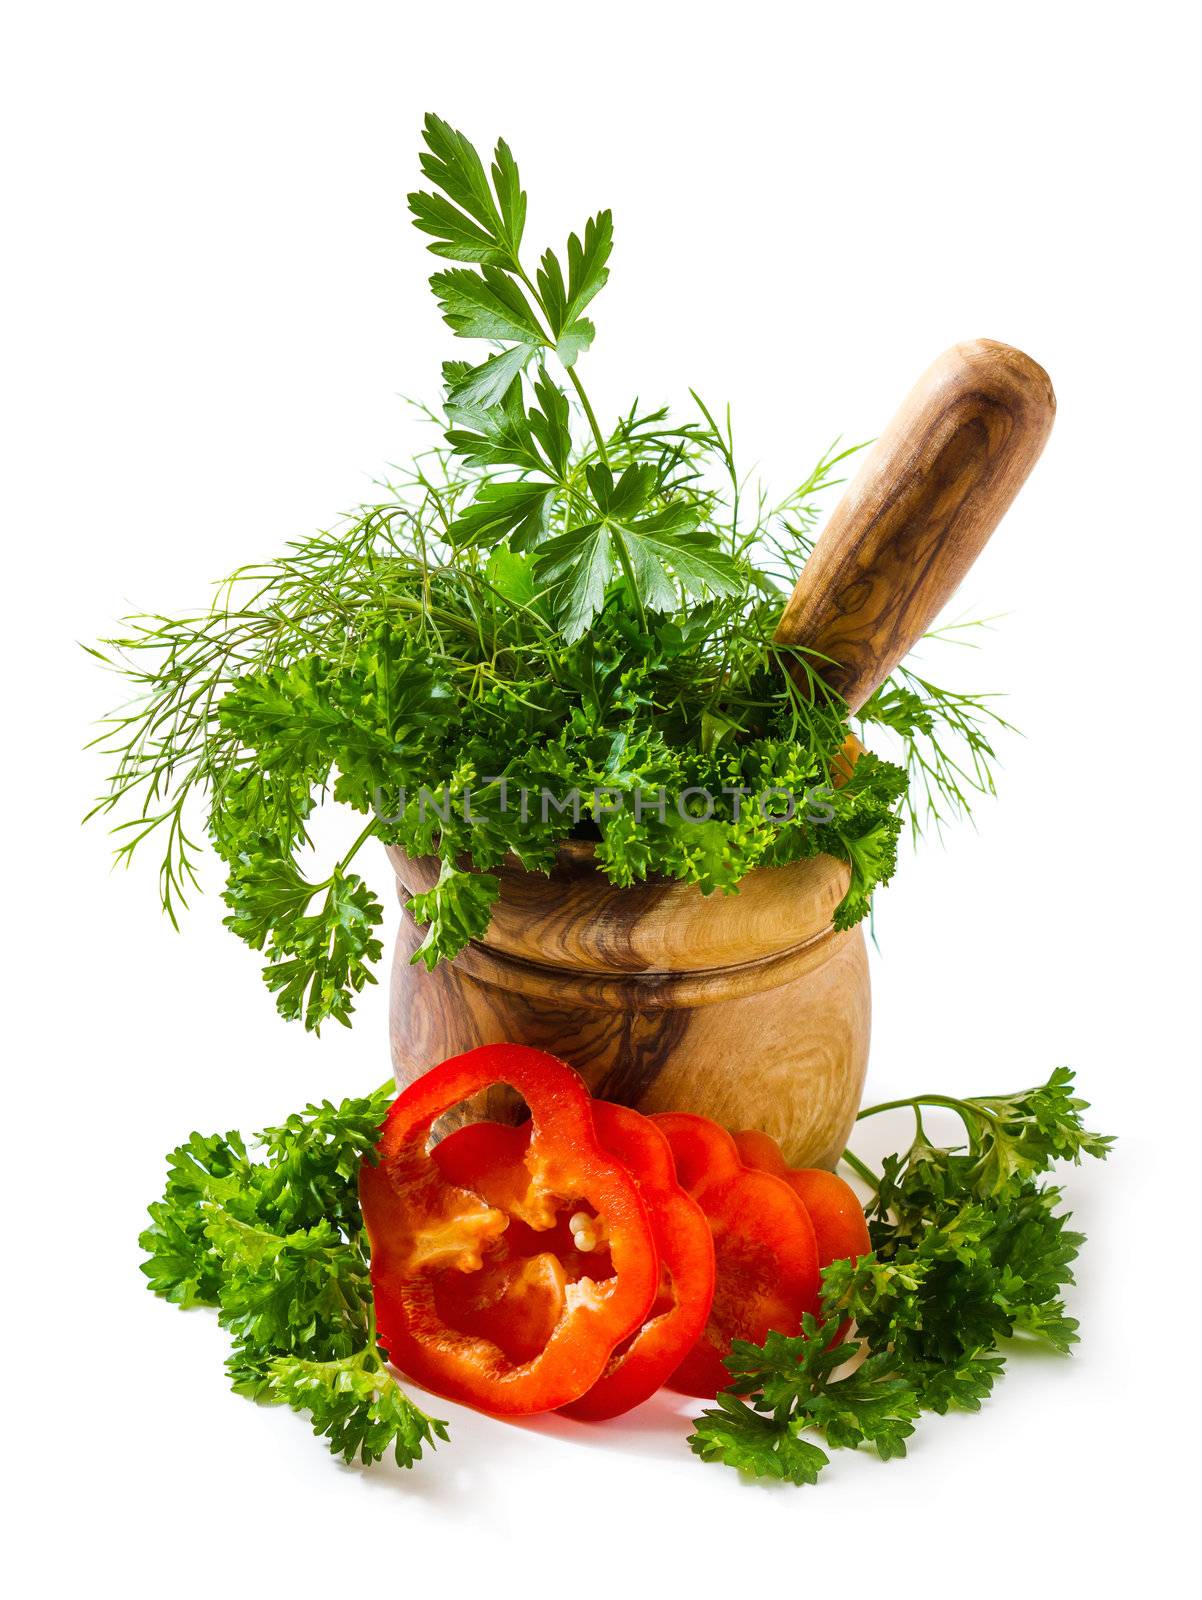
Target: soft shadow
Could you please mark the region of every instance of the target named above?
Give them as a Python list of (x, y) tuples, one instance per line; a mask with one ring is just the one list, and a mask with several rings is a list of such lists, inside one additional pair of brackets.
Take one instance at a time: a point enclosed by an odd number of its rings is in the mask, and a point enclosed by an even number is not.
[(554, 1413), (512, 1420), (509, 1425), (524, 1432), (536, 1434), (592, 1449), (614, 1450), (653, 1459), (679, 1459), (695, 1417), (710, 1403), (662, 1390), (641, 1405), (620, 1417), (602, 1422), (582, 1422)]
[(503, 1452), (505, 1434), (515, 1446), (521, 1435), (533, 1435), (587, 1449), (608, 1451), (650, 1459), (676, 1462), (688, 1457), (687, 1438), (692, 1429), (691, 1420), (711, 1402), (661, 1391), (625, 1416), (604, 1422), (584, 1422), (551, 1413), (525, 1418), (497, 1419), (431, 1395), (407, 1380), (406, 1387), (419, 1407), (448, 1423), (451, 1438), (406, 1470), (389, 1457), (370, 1466), (335, 1460), (336, 1469), (359, 1480), (369, 1491), (401, 1497), (435, 1511), (453, 1509), (478, 1490), (497, 1466), (498, 1448)]
[(999, 1340), (998, 1350), (1008, 1363), (1042, 1366), (1066, 1363), (1071, 1360), (1071, 1352), (1058, 1351), (1043, 1340), (1018, 1332), (1012, 1338)]

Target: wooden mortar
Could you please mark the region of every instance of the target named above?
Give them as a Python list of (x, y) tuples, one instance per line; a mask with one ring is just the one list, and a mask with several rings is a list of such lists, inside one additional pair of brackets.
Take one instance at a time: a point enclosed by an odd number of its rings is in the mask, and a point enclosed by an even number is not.
[[(393, 1057), (399, 1083), (408, 1082), (431, 1064), (479, 1044), (515, 1040), (550, 1050), (577, 1067), (596, 1094), (644, 1110), (699, 1109), (727, 1126), (763, 1126), (793, 1159), (834, 1165), (859, 1102), (868, 1055), (870, 1000), (863, 931), (833, 932), (830, 917), (848, 885), (848, 867), (828, 857), (750, 872), (734, 895), (703, 896), (696, 887), (667, 877), (618, 889), (596, 868), (591, 843), (568, 842), (549, 877), (524, 871), (514, 862), (500, 867), (501, 892), (487, 935), (429, 973), (409, 961), (423, 936), (406, 913), (394, 960), (391, 1003)], [(390, 849), (402, 902), (435, 883), (438, 861), (409, 859)], [(465, 1113), (509, 1120), (516, 1110), (507, 1090), (495, 1090)]]
[[(548, 1049), (574, 1065), (598, 1095), (647, 1111), (678, 1109), (704, 1113), (728, 1127), (758, 1127), (776, 1137), (790, 1163), (832, 1167), (840, 1156), (859, 1106), (867, 1064), (870, 1024), (869, 980), (862, 927), (837, 934), (830, 919), (848, 884), (847, 865), (827, 857), (750, 872), (734, 895), (702, 895), (697, 887), (659, 876), (626, 889), (612, 886), (596, 866), (591, 843), (568, 842), (550, 875), (528, 873), (512, 858), (500, 867), (501, 893), (486, 934), (430, 973), (410, 961), (424, 934), (404, 912), (391, 978), (391, 1045), (400, 1086), (446, 1057), (483, 1044), (513, 1040)], [(1054, 418), (1055, 401), (1046, 372), (1019, 351), (988, 340), (954, 346), (930, 367), (865, 460), (819, 540), (783, 616), (777, 640), (799, 652), (856, 710), (913, 646), (954, 591), (1038, 458)], [(390, 848), (401, 901), (434, 885), (437, 860), (409, 859)], [(511, 1120), (522, 1113), (510, 1090), (498, 1087), (453, 1115)]]

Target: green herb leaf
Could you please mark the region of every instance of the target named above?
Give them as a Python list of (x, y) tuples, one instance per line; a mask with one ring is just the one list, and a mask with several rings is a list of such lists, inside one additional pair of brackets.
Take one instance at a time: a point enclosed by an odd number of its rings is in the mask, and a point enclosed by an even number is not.
[(427, 149), (421, 156), (422, 173), (443, 194), (416, 193), (408, 198), (416, 226), (436, 239), (430, 250), (453, 259), (505, 265), (515, 261), (525, 220), (526, 200), (520, 188), (516, 166), (504, 141), (498, 143), (493, 170), (497, 199), (492, 190), (478, 153), (466, 137), (434, 114), (427, 114), (423, 127)]
[(444, 860), (437, 883), (428, 891), (412, 896), (407, 907), (418, 925), (429, 925), (426, 937), (410, 959), (415, 963), (420, 961), (431, 970), (446, 953), (456, 953), (471, 939), (480, 937), (487, 928), (500, 887), (498, 879), (490, 873), (461, 871)]
[(353, 995), (376, 980), (369, 967), (379, 958), (383, 947), (375, 934), (383, 919), (382, 907), (361, 877), (336, 870), (317, 914), (297, 918), (290, 924), (273, 926), (269, 951), (271, 962), (263, 971), (264, 981), (277, 998), (277, 1007), (284, 1018), (303, 1019), (307, 1029), (318, 1031), (322, 1021), (331, 1018), (348, 1027)]
[(897, 866), (898, 837), (902, 828), (893, 808), (903, 787), (898, 770), (866, 752), (856, 763), (850, 778), (840, 789), (829, 794), (835, 810), (830, 823), (819, 830), (822, 843), (830, 853), (848, 861), (852, 870), (848, 890), (834, 913), (833, 924), (839, 931), (853, 926), (869, 913), (874, 889), (890, 880)]
[[(607, 263), (612, 250), (612, 214), (607, 210), (599, 213), (586, 224), (583, 241), (574, 233), (569, 236), (567, 249), (568, 273), (566, 286), (560, 262), (551, 250), (545, 251), (535, 278), (554, 338), (559, 342), (581, 326), (581, 313), (608, 281)], [(587, 322), (588, 336), (584, 344), (591, 342), (592, 324)]]
[(671, 611), (679, 606), (677, 583), (686, 595), (698, 599), (736, 595), (744, 585), (744, 577), (736, 561), (723, 551), (712, 533), (698, 527), (698, 512), (686, 506), (670, 506), (623, 526), (621, 530), (646, 602), (652, 610)]
[(544, 342), (535, 315), (518, 285), (499, 268), (485, 266), (478, 274), (463, 268), (451, 269), (434, 275), (429, 282), (439, 300), (444, 319), (458, 336), (491, 340), (507, 340), (538, 347)]
[[(332, 1018), (348, 1026), (354, 995), (375, 980), (369, 965), (379, 958), (382, 947), (375, 933), (383, 918), (382, 908), (361, 877), (336, 869), (325, 885), (314, 886), (302, 878), (293, 858), (278, 854), (268, 845), (246, 850), (234, 865), (223, 897), (232, 910), (224, 924), (256, 949), (267, 948), (270, 963), (263, 970), (264, 981), (277, 998), (278, 1011), (288, 1019), (303, 1019), (307, 1028), (318, 1032), (323, 1021)], [(324, 889), (324, 897), (315, 913), (307, 914), (307, 907)]]
[(357, 1458), (367, 1466), (391, 1453), (398, 1466), (410, 1468), (423, 1457), (424, 1449), (449, 1438), (447, 1424), (426, 1414), (409, 1398), (379, 1359), (364, 1350), (349, 1357), (322, 1362), (287, 1356), (276, 1357), (267, 1368), (266, 1383), (257, 1398), (270, 1403), (285, 1403), (298, 1412), (309, 1414), (314, 1434), (327, 1440), (331, 1453), (349, 1463)]
[(611, 542), (608, 528), (604, 521), (584, 524), (545, 542), (535, 557), (534, 575), (539, 587), (545, 587), (565, 638), (570, 643), (583, 636), (595, 616), (602, 610), (611, 573)]
[(762, 1348), (742, 1340), (735, 1341), (726, 1364), (732, 1375), (731, 1393), (749, 1398), (756, 1410), (769, 1413), (779, 1422), (820, 1428), (834, 1448), (856, 1448), (867, 1441), (883, 1459), (905, 1454), (905, 1440), (912, 1434), (919, 1411), (919, 1400), (890, 1352), (869, 1356), (850, 1375), (837, 1379), (836, 1374), (853, 1353), (838, 1340), (838, 1323), (825, 1323), (807, 1313), (802, 1320), (802, 1333), (792, 1337), (770, 1331)]
[(238, 1133), (208, 1136), (193, 1133), (187, 1142), (169, 1154), (165, 1199), (150, 1206), (151, 1226), (140, 1234), (139, 1243), (149, 1258), (141, 1265), (154, 1293), (184, 1307), (218, 1304), (221, 1279), (220, 1260), (206, 1233), (204, 1205), (213, 1200), (231, 1204), (245, 1189), (249, 1163), (245, 1147)]
[(400, 1466), (410, 1467), (447, 1434), (446, 1424), (424, 1413), (401, 1389), (376, 1341), (357, 1183), (360, 1160), (373, 1149), (394, 1088), (390, 1083), (370, 1096), (305, 1108), (260, 1136), (267, 1159), (252, 1162), (240, 1135), (193, 1137), (171, 1154), (165, 1196), (149, 1208), (152, 1222), (139, 1241), (150, 1256), (143, 1266), (154, 1292), (181, 1305), (218, 1305), (221, 1324), (232, 1334), (233, 1348), (227, 1366), (235, 1392), (304, 1413), (335, 1456), (369, 1464), (391, 1453)]
[(798, 1435), (789, 1424), (759, 1415), (731, 1395), (724, 1393), (718, 1396), (718, 1407), (706, 1410), (694, 1423), (694, 1431), (688, 1438), (689, 1447), (704, 1461), (721, 1463), (752, 1476), (786, 1481), (797, 1486), (813, 1485), (830, 1459), (818, 1445)]
[(553, 487), (541, 482), (486, 482), (477, 492), (475, 500), (456, 516), (448, 529), (448, 538), (458, 548), (473, 545), (491, 547), (512, 535), (521, 546), (537, 542), (545, 531)]
[(471, 368), (455, 382), (448, 392), (448, 404), (460, 408), (474, 407), (487, 408), (495, 406), (501, 401), (512, 383), (522, 374), (535, 352), (533, 344), (523, 342), (488, 358), (481, 364)]

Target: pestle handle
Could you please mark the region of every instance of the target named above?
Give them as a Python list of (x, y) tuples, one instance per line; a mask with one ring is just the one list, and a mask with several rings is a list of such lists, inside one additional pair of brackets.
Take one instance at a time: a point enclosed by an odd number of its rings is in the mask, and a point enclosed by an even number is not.
[[(866, 458), (814, 547), (776, 631), (776, 642), (817, 653), (810, 666), (856, 711), (920, 639), (962, 580), (1037, 461), (1055, 418), (1055, 398), (1047, 373), (1022, 351), (996, 341), (978, 340), (952, 346), (926, 371)], [(809, 681), (799, 663), (791, 669), (801, 684)]]

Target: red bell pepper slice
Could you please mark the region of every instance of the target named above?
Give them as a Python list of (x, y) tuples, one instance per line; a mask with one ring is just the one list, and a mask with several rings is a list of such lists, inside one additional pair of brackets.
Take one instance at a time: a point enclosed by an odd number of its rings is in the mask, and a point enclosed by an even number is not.
[(648, 1119), (633, 1110), (602, 1101), (593, 1101), (594, 1122), (604, 1147), (624, 1163), (635, 1177), (648, 1208), (659, 1253), (661, 1277), (660, 1292), (649, 1316), (633, 1338), (614, 1352), (603, 1376), (580, 1400), (560, 1409), (579, 1420), (601, 1420), (617, 1416), (650, 1397), (661, 1387), (702, 1334), (712, 1309), (716, 1271), (714, 1243), (707, 1218), (698, 1204), (683, 1191), (676, 1178), (672, 1153), (665, 1134)]
[(746, 1166), (773, 1174), (787, 1181), (801, 1199), (811, 1218), (817, 1240), (820, 1269), (836, 1259), (849, 1258), (854, 1260), (872, 1250), (864, 1212), (852, 1188), (837, 1175), (824, 1169), (790, 1168), (785, 1161), (778, 1145), (770, 1136), (757, 1130), (742, 1130), (732, 1134), (739, 1154)]
[[(671, 1150), (663, 1134), (646, 1118), (631, 1109), (595, 1100), (592, 1106), (594, 1125), (603, 1146), (633, 1174), (648, 1209), (660, 1262), (660, 1289), (643, 1326), (613, 1351), (602, 1377), (580, 1398), (560, 1409), (575, 1419), (595, 1421), (615, 1417), (648, 1399), (665, 1381), (700, 1336), (708, 1318), (714, 1292), (714, 1249), (709, 1224), (699, 1206), (685, 1194), (676, 1180)], [(433, 1159), (446, 1178), (498, 1205), (519, 1185), (529, 1130), (479, 1122), (456, 1130), (433, 1149)], [(546, 1316), (523, 1279), (498, 1285), (499, 1295), (474, 1311), (474, 1327), (507, 1349), (524, 1339), (537, 1346), (547, 1338)], [(607, 1250), (606, 1240), (587, 1222), (584, 1231), (558, 1237), (555, 1250), (569, 1278), (597, 1269), (595, 1260)], [(531, 1247), (523, 1235), (510, 1241), (524, 1251)], [(524, 1224), (511, 1222), (507, 1238)], [(581, 1251), (578, 1240), (591, 1247)]]
[[(371, 1246), (372, 1283), (379, 1340), (399, 1369), (433, 1392), (497, 1416), (526, 1415), (557, 1408), (581, 1397), (602, 1375), (614, 1349), (644, 1323), (659, 1286), (659, 1265), (648, 1211), (632, 1176), (603, 1147), (593, 1126), (590, 1099), (582, 1080), (560, 1060), (525, 1046), (485, 1046), (437, 1065), (405, 1089), (389, 1110), (373, 1164), (365, 1161), (360, 1178), (361, 1205)], [(521, 1094), (531, 1113), (527, 1149), (506, 1190), (487, 1199), (447, 1178), (427, 1149), (435, 1120), (464, 1099), (500, 1082)], [(597, 1218), (608, 1248), (590, 1274), (573, 1277), (555, 1247), (573, 1214)]]
[(673, 1152), (678, 1180), (705, 1212), (713, 1234), (716, 1259), (714, 1306), (701, 1337), (668, 1381), (668, 1386), (686, 1394), (712, 1398), (731, 1381), (723, 1362), (735, 1338), (761, 1343), (771, 1329), (790, 1335), (798, 1333), (803, 1313), (817, 1310), (819, 1291), (818, 1251), (813, 1227), (802, 1201), (781, 1178), (745, 1166), (730, 1134), (708, 1119), (685, 1113), (660, 1113), (651, 1118), (666, 1135)]

